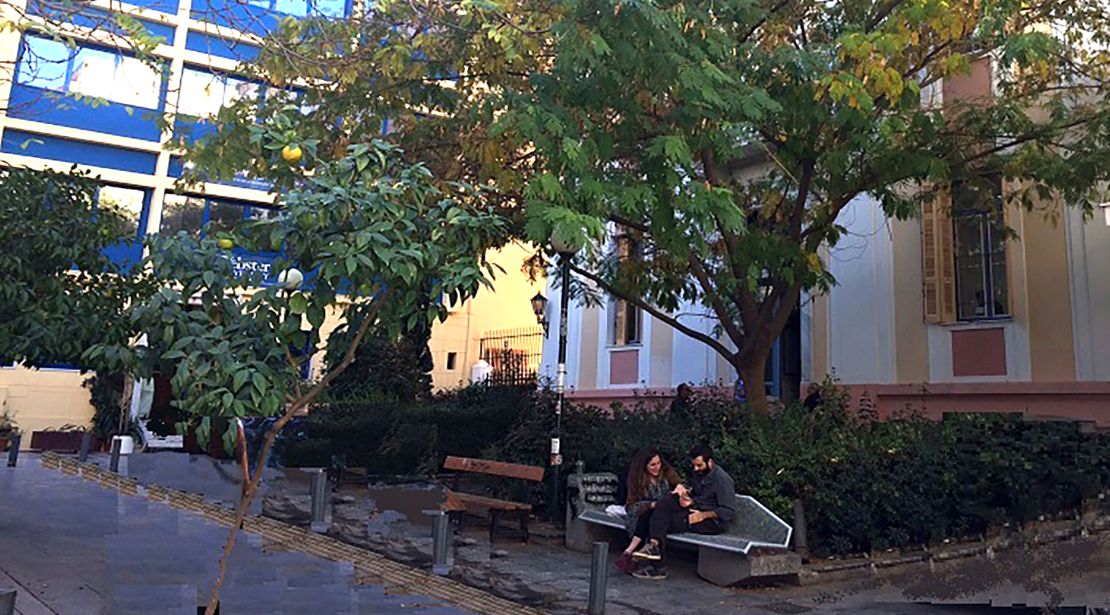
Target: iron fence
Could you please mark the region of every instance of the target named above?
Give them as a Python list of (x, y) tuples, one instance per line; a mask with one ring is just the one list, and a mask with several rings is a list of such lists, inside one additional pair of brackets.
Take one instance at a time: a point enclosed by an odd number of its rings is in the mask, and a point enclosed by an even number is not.
[(537, 380), (542, 353), (544, 334), (540, 326), (490, 331), (480, 338), (480, 358), (487, 362), (492, 369), (488, 381), (492, 385), (521, 385), (534, 384)]

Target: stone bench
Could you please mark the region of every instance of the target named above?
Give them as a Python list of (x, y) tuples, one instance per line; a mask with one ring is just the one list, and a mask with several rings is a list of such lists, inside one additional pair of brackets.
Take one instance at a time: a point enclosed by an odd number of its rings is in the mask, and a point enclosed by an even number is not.
[[(715, 584), (725, 586), (748, 580), (791, 577), (801, 569), (801, 556), (788, 550), (792, 533), (791, 526), (750, 496), (736, 494), (737, 516), (726, 532), (718, 535), (706, 535), (690, 533), (669, 534), (668, 541), (681, 545), (696, 548), (698, 552), (697, 572), (700, 577)], [(593, 540), (604, 539), (604, 534), (617, 529), (626, 537), (624, 518), (605, 512), (606, 507), (617, 503), (615, 499), (618, 483), (617, 475), (609, 473), (575, 474), (568, 477), (567, 546), (573, 550), (588, 551)]]

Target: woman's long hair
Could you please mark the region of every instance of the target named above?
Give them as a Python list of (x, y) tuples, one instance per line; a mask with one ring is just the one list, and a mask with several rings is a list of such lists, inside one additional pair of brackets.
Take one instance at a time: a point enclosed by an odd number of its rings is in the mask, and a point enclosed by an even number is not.
[(652, 478), (647, 471), (647, 465), (654, 457), (659, 456), (662, 465), (659, 480), (666, 480), (672, 488), (681, 481), (676, 472), (663, 457), (659, 450), (653, 447), (649, 447), (640, 450), (633, 458), (629, 469), (627, 484), (628, 488), (627, 505), (646, 499)]

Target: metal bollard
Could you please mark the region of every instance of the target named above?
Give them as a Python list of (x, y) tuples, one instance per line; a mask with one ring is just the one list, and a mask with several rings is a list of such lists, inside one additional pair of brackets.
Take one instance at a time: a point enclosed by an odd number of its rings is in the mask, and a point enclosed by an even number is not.
[(83, 463), (87, 461), (91, 446), (92, 433), (86, 430), (82, 435), (81, 443), (78, 455), (78, 460)]
[(113, 438), (111, 446), (110, 461), (109, 470), (114, 473), (118, 472), (122, 443), (121, 439)]
[(607, 585), (609, 544), (605, 542), (594, 542), (592, 552), (587, 615), (605, 615)]
[(15, 467), (17, 463), (21, 442), (21, 434), (15, 433), (9, 437), (9, 442), (8, 461), (7, 463), (8, 467)]
[(313, 532), (322, 533), (326, 533), (328, 529), (328, 525), (325, 519), (326, 509), (329, 496), (326, 471), (322, 468), (311, 470), (311, 485), (310, 489), (311, 497), (311, 528)]
[(793, 517), (794, 523), (792, 540), (795, 551), (804, 554), (808, 552), (806, 524), (804, 505), (801, 499), (795, 499), (793, 503)]
[(15, 603), (17, 591), (15, 588), (0, 587), (0, 615), (15, 615)]
[(433, 519), (433, 573), (442, 576), (449, 574), (450, 568), (448, 561), (448, 554), (450, 543), (450, 531), (449, 518), (446, 512), (439, 511)]

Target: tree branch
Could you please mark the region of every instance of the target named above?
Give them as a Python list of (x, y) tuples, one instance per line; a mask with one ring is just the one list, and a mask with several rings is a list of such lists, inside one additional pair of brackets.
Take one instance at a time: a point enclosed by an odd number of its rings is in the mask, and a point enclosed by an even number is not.
[(879, 8), (876, 12), (868, 21), (865, 31), (869, 33), (875, 30), (881, 23), (888, 16), (899, 6), (905, 2), (905, 0), (891, 0)]
[(732, 316), (721, 301), (720, 296), (716, 290), (704, 266), (691, 250), (688, 260), (692, 272), (702, 287), (704, 293), (725, 331), (738, 349), (742, 346), (744, 339), (744, 333), (736, 324)]
[(218, 575), (211, 592), (205, 614), (214, 615), (219, 599), (219, 593), (226, 575), (228, 561), (236, 543), (239, 529), (241, 529), (251, 502), (258, 490), (266, 460), (279, 433), (297, 413), (313, 402), (327, 386), (353, 362), (358, 348), (391, 291), (387, 288), (371, 305), (359, 327), (341, 362), (310, 389), (308, 393), (289, 405), (285, 412), (274, 424), (267, 433), (262, 447), (258, 454), (256, 469), (248, 485), (245, 486), (236, 511), (234, 521), (220, 559)]
[(571, 263), (571, 270), (596, 284), (611, 295), (618, 297), (635, 305), (657, 319), (684, 334), (703, 343), (712, 348), (724, 357), (731, 359), (735, 354), (718, 340), (710, 336), (681, 323), (675, 318), (644, 301), (642, 298), (622, 291), (616, 288), (597, 275)]

